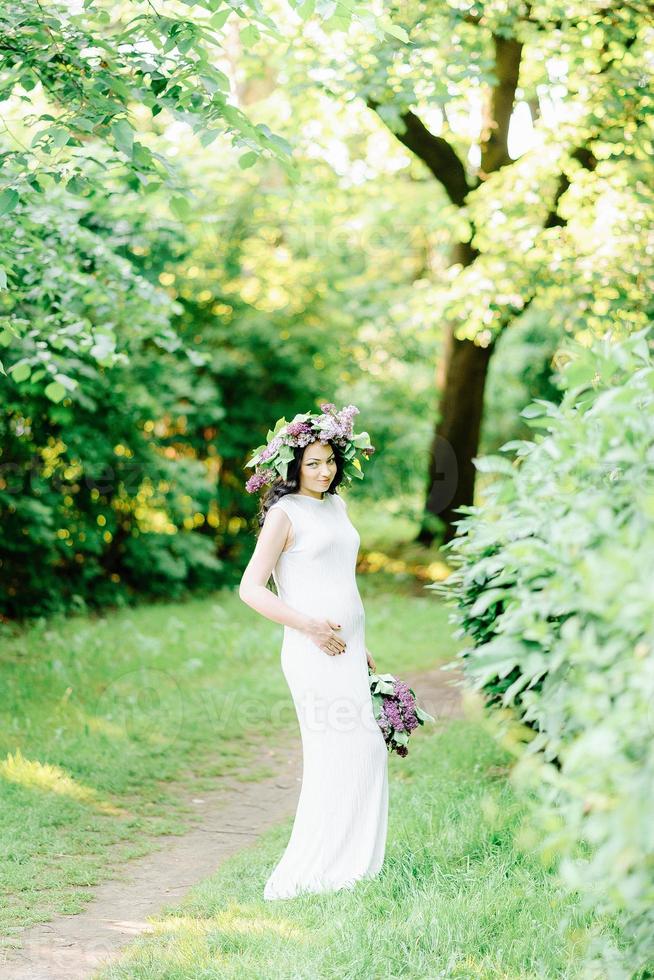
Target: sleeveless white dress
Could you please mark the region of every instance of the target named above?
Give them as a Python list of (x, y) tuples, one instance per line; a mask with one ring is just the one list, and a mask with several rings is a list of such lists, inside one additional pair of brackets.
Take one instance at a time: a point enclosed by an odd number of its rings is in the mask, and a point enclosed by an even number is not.
[(337, 494), (325, 493), (322, 499), (294, 493), (283, 497), (269, 509), (282, 508), (290, 519), (295, 537), (292, 547), (281, 554), (272, 573), (279, 597), (290, 606), (311, 616), (342, 625), (336, 634), (346, 642), (346, 651), (331, 657), (300, 631), (284, 626), (280, 663), (291, 693), (300, 726), (303, 755), (302, 783), (294, 822), (286, 849), (264, 885), (264, 899), (290, 898), (303, 892), (329, 892), (352, 887), (358, 879), (375, 877), (383, 865), (387, 832), (388, 804), (388, 750), (373, 712), (365, 647), (365, 615), (356, 580), (356, 561), (360, 543), (359, 533), (350, 521), (344, 500)]

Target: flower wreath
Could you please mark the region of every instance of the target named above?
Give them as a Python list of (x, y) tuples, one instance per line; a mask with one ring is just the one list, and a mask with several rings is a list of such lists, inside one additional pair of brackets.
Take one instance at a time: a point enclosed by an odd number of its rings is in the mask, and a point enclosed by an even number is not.
[(322, 414), (310, 413), (298, 414), (288, 424), (284, 417), (278, 419), (273, 430), (268, 431), (266, 444), (259, 446), (245, 466), (256, 467), (254, 474), (249, 478), (245, 486), (248, 493), (253, 493), (270, 484), (280, 475), (285, 481), (289, 462), (294, 458), (294, 448), (307, 445), (315, 441), (332, 442), (341, 449), (344, 459), (343, 475), (350, 483), (353, 477), (363, 479), (363, 473), (357, 451), (365, 458), (369, 458), (376, 450), (371, 444), (368, 432), (353, 433), (353, 420), (360, 410), (354, 405), (345, 406), (338, 413), (333, 403), (325, 403), (320, 406)]

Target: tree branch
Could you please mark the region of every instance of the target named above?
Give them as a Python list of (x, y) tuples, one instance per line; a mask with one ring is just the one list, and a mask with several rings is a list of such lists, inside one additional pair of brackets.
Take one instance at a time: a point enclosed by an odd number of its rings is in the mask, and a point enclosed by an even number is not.
[[(466, 196), (472, 188), (468, 183), (463, 163), (449, 142), (445, 139), (431, 133), (413, 112), (409, 111), (400, 115), (405, 127), (405, 133), (394, 133), (397, 139), (423, 161), (433, 175), (443, 186), (451, 202), (459, 207), (463, 206)], [(369, 107), (377, 112), (380, 104), (368, 96), (366, 100)]]
[(521, 42), (512, 37), (508, 38), (494, 35), (493, 40), (495, 55), (495, 72), (498, 82), (491, 89), (486, 104), (481, 141), (481, 173), (482, 179), (506, 165), (512, 162), (508, 149), (508, 134), (510, 121), (514, 106), (516, 88), (518, 84), (523, 46)]
[[(567, 175), (563, 173), (559, 177), (558, 182), (551, 209), (543, 225), (544, 229), (555, 227), (561, 227), (565, 226), (566, 222), (558, 213), (558, 205), (561, 198), (570, 186), (570, 180)], [(597, 161), (591, 151), (586, 147), (579, 147), (571, 153), (571, 158), (580, 163), (582, 167), (590, 171), (595, 169)]]

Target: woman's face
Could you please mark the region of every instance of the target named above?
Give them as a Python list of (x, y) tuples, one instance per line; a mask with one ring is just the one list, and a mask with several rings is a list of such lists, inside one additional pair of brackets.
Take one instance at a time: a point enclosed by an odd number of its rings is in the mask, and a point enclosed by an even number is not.
[(336, 474), (337, 470), (335, 454), (331, 445), (318, 441), (305, 447), (300, 470), (300, 490), (311, 491), (315, 493), (319, 493), (327, 491)]

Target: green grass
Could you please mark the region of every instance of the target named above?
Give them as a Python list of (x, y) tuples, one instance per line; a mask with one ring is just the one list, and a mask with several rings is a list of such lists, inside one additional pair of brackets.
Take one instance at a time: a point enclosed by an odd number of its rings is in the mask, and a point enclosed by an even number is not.
[[(46, 919), (55, 912), (78, 912), (90, 898), (88, 886), (107, 878), (127, 858), (152, 850), (152, 834), (178, 833), (194, 812), (177, 801), (177, 793), (192, 772), (200, 776), (194, 790), (213, 785), (216, 777), (247, 764), (247, 778), (257, 779), (271, 771), (255, 763), (259, 741), (299, 737), (291, 699), (278, 662), (283, 628), (268, 621), (243, 604), (234, 591), (224, 590), (209, 598), (182, 603), (148, 605), (98, 616), (55, 617), (21, 629), (3, 627), (0, 636), (0, 667), (3, 697), (0, 702), (0, 936), (10, 937), (19, 927)], [(445, 609), (428, 593), (417, 596), (398, 591), (392, 576), (360, 576), (359, 585), (366, 610), (367, 642), (382, 672), (426, 668), (452, 655), (453, 647)], [(286, 710), (272, 713), (269, 705), (282, 702)]]
[[(420, 730), (406, 760), (391, 756), (390, 820), (385, 864), (378, 878), (358, 883), (355, 890), (267, 903), (262, 898), (263, 883), (289, 839), (290, 820), (226, 862), (216, 874), (191, 890), (180, 905), (168, 907), (152, 921), (155, 931), (136, 940), (113, 966), (98, 974), (98, 980), (177, 980), (221, 978), (271, 980), (337, 977), (341, 980), (492, 978), (514, 979), (574, 978), (588, 924), (559, 895), (554, 877), (519, 842), (518, 830), (523, 810), (506, 777), (507, 756), (477, 723), (456, 720), (443, 732)], [(569, 933), (560, 925), (569, 911), (573, 917)]]

